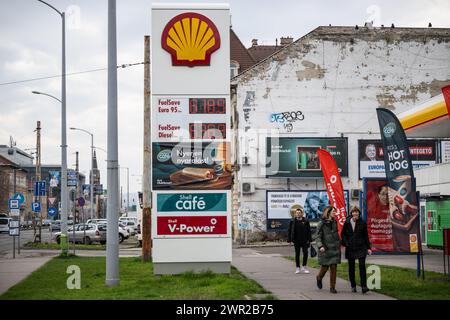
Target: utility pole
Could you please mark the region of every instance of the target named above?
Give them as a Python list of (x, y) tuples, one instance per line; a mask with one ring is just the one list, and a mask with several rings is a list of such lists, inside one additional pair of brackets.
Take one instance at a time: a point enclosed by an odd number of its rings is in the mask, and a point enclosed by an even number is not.
[(142, 233), (142, 259), (145, 263), (151, 260), (152, 252), (151, 229), (151, 190), (150, 186), (151, 178), (151, 146), (150, 117), (150, 95), (151, 91), (150, 84), (150, 36), (144, 36), (144, 136), (143, 175), (142, 189), (143, 195)]
[(108, 286), (118, 286), (120, 282), (119, 275), (119, 265), (118, 212), (119, 208), (118, 203), (119, 188), (118, 181), (119, 172), (118, 163), (118, 119), (117, 78), (117, 59), (116, 16), (116, 0), (108, 0), (108, 99), (107, 104), (108, 108), (107, 143), (108, 141), (107, 154), (107, 185), (108, 195), (107, 218), (107, 240), (106, 263), (106, 275), (105, 284)]
[[(36, 173), (35, 171), (36, 182), (42, 181), (41, 180), (41, 153), (40, 132), (41, 128), (40, 123), (40, 121), (37, 121), (36, 136), (37, 136), (36, 149)], [(43, 213), (39, 212), (40, 219), (38, 237), (36, 234), (36, 228), (34, 228), (34, 233), (35, 241), (36, 243), (36, 238), (39, 238), (39, 242), (43, 242), (41, 241), (42, 231), (42, 214)], [(38, 191), (38, 194), (35, 200), (35, 201), (40, 202), (40, 195)], [(35, 224), (35, 221), (32, 223)]]
[[(75, 152), (76, 156), (76, 162), (75, 166), (77, 182), (76, 185), (76, 200), (78, 199), (80, 195), (79, 192), (79, 152), (77, 151)], [(80, 214), (78, 210), (78, 218), (77, 222), (80, 223)], [(75, 215), (74, 218), (74, 224), (75, 226), (76, 219)], [(76, 208), (76, 203), (75, 206)]]

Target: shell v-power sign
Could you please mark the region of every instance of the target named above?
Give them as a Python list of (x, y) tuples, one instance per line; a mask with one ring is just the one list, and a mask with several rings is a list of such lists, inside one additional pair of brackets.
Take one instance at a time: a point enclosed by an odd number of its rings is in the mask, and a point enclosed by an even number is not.
[(229, 6), (225, 4), (153, 4), (152, 9), (151, 65), (152, 79), (151, 133), (152, 137), (152, 186), (153, 204), (152, 225), (154, 274), (173, 274), (189, 271), (210, 270), (217, 273), (229, 273), (232, 254), (230, 194), (232, 180), (230, 157), (230, 85)]

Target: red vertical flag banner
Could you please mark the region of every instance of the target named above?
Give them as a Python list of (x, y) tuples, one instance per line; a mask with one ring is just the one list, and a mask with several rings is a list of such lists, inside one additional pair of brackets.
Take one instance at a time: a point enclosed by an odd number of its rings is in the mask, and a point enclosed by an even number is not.
[(328, 152), (322, 149), (318, 149), (317, 152), (325, 182), (330, 204), (331, 205), (336, 208), (337, 213), (335, 218), (338, 223), (338, 231), (340, 236), (347, 215), (346, 210), (344, 191), (341, 179), (339, 172), (338, 167), (332, 155)]

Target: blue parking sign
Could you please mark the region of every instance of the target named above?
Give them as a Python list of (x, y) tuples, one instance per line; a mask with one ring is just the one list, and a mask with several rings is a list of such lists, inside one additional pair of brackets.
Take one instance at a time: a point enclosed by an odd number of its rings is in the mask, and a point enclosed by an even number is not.
[(32, 205), (32, 211), (35, 212), (41, 212), (41, 203), (39, 202), (33, 202)]

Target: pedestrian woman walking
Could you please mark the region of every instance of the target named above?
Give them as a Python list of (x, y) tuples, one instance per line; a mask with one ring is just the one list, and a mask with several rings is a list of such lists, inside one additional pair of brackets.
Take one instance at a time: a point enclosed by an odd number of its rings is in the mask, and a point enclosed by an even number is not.
[[(295, 212), (294, 218), (290, 221), (288, 233), (288, 241), (289, 243), (293, 242), (295, 248), (296, 274), (302, 273), (309, 274), (310, 272), (306, 268), (308, 256), (308, 250), (309, 246), (312, 241), (311, 230), (309, 222), (305, 217), (303, 208), (297, 208)], [(302, 266), (300, 269), (300, 248), (303, 252), (303, 257)]]
[(318, 249), (319, 247), (318, 261), (321, 267), (316, 278), (318, 288), (322, 290), (322, 280), (329, 268), (330, 270), (330, 292), (336, 294), (337, 292), (335, 288), (337, 273), (337, 264), (340, 264), (341, 260), (340, 242), (339, 238), (337, 222), (334, 218), (336, 211), (335, 207), (327, 206), (324, 210), (320, 221), (317, 226), (317, 236), (316, 241)]
[(356, 288), (355, 273), (355, 261), (358, 260), (362, 292), (363, 294), (369, 291), (367, 287), (366, 271), (365, 260), (367, 255), (372, 253), (368, 235), (367, 225), (361, 218), (361, 213), (358, 207), (353, 207), (350, 212), (351, 215), (344, 224), (341, 235), (342, 239), (342, 245), (346, 247), (345, 253), (345, 257), (348, 261), (349, 271), (349, 276), (352, 289), (352, 292), (357, 292)]

